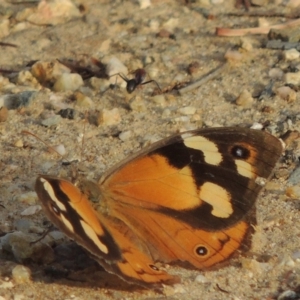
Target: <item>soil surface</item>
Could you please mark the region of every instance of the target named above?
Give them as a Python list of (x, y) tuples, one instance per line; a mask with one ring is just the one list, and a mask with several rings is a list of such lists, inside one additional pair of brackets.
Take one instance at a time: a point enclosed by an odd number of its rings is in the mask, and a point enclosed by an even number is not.
[[(299, 198), (297, 164), (300, 152), (297, 140), (292, 140), (285, 155), (278, 164), (275, 173), (256, 202), (257, 220), (251, 253), (229, 261), (224, 267), (208, 271), (201, 271), (179, 266), (165, 266), (169, 272), (181, 277), (181, 283), (164, 287), (161, 293), (131, 285), (106, 272), (79, 247), (57, 231), (52, 232), (36, 245), (33, 252), (30, 242), (38, 239), (50, 224), (40, 206), (34, 190), (37, 174), (49, 174), (74, 180), (87, 179), (96, 181), (103, 172), (129, 155), (154, 142), (177, 132), (205, 127), (230, 126), (249, 127), (256, 123), (278, 137), (290, 130), (300, 130), (299, 82), (290, 83), (286, 75), (292, 73), (299, 77), (299, 56), (287, 59), (286, 50), (266, 48), (267, 35), (251, 35), (244, 37), (222, 37), (215, 34), (217, 27), (240, 28), (257, 27), (259, 23), (279, 24), (289, 20), (274, 13), (266, 17), (248, 16), (244, 7), (236, 8), (235, 1), (177, 1), (171, 0), (135, 1), (75, 0), (74, 4), (77, 11), (69, 17), (62, 15), (54, 22), (47, 10), (35, 15), (38, 3), (2, 1), (1, 43), (15, 44), (0, 46), (0, 67), (2, 75), (0, 82), (0, 105), (9, 109), (0, 111), (0, 216), (1, 220), (0, 269), (0, 299), (7, 299), (257, 299), (299, 299), (300, 268), (299, 225)], [(100, 63), (111, 65), (111, 58), (116, 58), (128, 68), (127, 78), (132, 78), (134, 69), (144, 68), (149, 76), (145, 81), (155, 80), (166, 94), (152, 96), (159, 91), (154, 81), (139, 87), (130, 95), (124, 87), (124, 82), (118, 75), (108, 81)], [(54, 66), (60, 66), (56, 72), (68, 67), (58, 63), (57, 59), (72, 65), (75, 73), (79, 64), (93, 70), (99, 78), (87, 78), (76, 91), (62, 91), (55, 87), (56, 74), (49, 78), (47, 72)], [(296, 10), (281, 4), (250, 7), (250, 13), (274, 11), (284, 15)], [(225, 63), (226, 67), (219, 70), (216, 76), (191, 91), (179, 93), (178, 89), (201, 79)], [(41, 72), (33, 76), (34, 61), (50, 65), (49, 70), (36, 67)], [(73, 109), (74, 118), (57, 117), (61, 109)], [(25, 275), (14, 268), (19, 265), (26, 267)], [(51, 147), (63, 152), (63, 157), (52, 151)], [(113, 86), (117, 79), (118, 88), (110, 89), (110, 82)], [(285, 94), (279, 88), (289, 86)], [(22, 131), (28, 131), (38, 136), (27, 135)], [(10, 240), (8, 234), (16, 234)]]

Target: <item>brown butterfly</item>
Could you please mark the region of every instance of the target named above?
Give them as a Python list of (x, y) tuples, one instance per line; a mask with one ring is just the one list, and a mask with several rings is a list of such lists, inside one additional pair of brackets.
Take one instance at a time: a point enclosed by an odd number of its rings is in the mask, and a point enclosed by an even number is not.
[(263, 131), (239, 128), (212, 128), (181, 133), (162, 140), (123, 161), (104, 174), (97, 185), (99, 197), (96, 206), (76, 187), (67, 180), (42, 175), (37, 178), (36, 191), (48, 218), (67, 235), (88, 250), (97, 261), (107, 270), (130, 282), (152, 287), (177, 282), (177, 277), (171, 275), (156, 266), (156, 262), (169, 263), (178, 261), (187, 262), (199, 269), (208, 268), (226, 260), (245, 244), (249, 237), (252, 226), (255, 222), (255, 201), (262, 188), (257, 179), (268, 179), (283, 150), (282, 144), (277, 138)]

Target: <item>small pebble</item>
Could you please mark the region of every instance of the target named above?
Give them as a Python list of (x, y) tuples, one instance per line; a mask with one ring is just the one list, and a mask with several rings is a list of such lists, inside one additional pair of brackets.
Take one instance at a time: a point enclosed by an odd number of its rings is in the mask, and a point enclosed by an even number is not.
[(76, 101), (76, 105), (78, 105), (80, 107), (87, 108), (91, 108), (94, 104), (94, 103), (91, 98), (85, 95), (81, 92), (78, 91), (74, 93), (74, 94)]
[(250, 128), (253, 129), (258, 130), (262, 130), (264, 126), (263, 125), (262, 123), (254, 122)]
[(4, 38), (4, 37), (9, 35), (10, 31), (10, 21), (9, 19), (5, 19), (0, 21), (0, 39)]
[(235, 62), (241, 61), (244, 57), (244, 55), (238, 51), (234, 50), (227, 50), (224, 56), (228, 61)]
[(291, 257), (291, 256), (287, 254), (283, 254), (283, 255), (280, 256), (282, 257), (278, 257), (278, 261), (279, 261), (278, 265), (281, 267), (293, 267), (295, 266), (295, 262)]
[[(109, 82), (112, 84), (118, 84), (125, 88), (127, 83), (119, 76), (117, 76), (119, 73), (126, 76), (128, 74), (128, 70), (126, 66), (117, 58), (116, 57), (112, 57), (109, 61), (106, 66), (106, 72), (109, 77), (110, 77)], [(116, 77), (116, 79), (114, 76), (112, 75), (116, 75)]]
[(295, 300), (299, 299), (298, 295), (295, 291), (291, 290), (287, 290), (283, 292), (277, 297), (277, 300)]
[(270, 22), (265, 18), (261, 17), (262, 18), (258, 18), (258, 27), (266, 27), (270, 26)]
[(251, 108), (254, 102), (254, 100), (251, 94), (248, 90), (243, 90), (236, 100), (236, 104), (244, 108)]
[(200, 68), (200, 63), (197, 61), (193, 61), (193, 62), (189, 64), (187, 70), (188, 74), (192, 75), (198, 72)]
[(42, 84), (44, 84), (48, 82), (51, 83), (55, 82), (63, 73), (70, 73), (70, 69), (65, 66), (57, 61), (37, 61), (31, 68), (31, 72), (34, 77)]
[[(0, 289), (10, 289), (14, 287), (14, 284), (10, 281), (0, 281)], [(4, 300), (8, 300), (10, 298), (3, 298), (3, 296), (1, 300), (4, 299)]]
[(0, 239), (2, 247), (8, 252), (13, 254), (15, 259), (19, 262), (21, 262), (31, 257), (33, 253), (33, 249), (30, 244), (31, 238), (29, 235), (19, 231), (14, 231), (16, 232), (9, 233), (2, 237)]
[(70, 90), (73, 91), (77, 90), (80, 87), (84, 84), (82, 77), (79, 74), (75, 73), (64, 73), (57, 79), (53, 87), (53, 90), (57, 92), (66, 91)]
[(299, 6), (300, 6), (300, 0), (289, 0), (286, 4), (286, 6), (291, 8), (295, 8)]
[(208, 280), (204, 275), (200, 274), (196, 276), (195, 281), (195, 282), (200, 283), (205, 283), (210, 282)]
[(17, 200), (22, 203), (26, 204), (31, 205), (35, 204), (37, 200), (37, 196), (35, 192), (31, 191), (29, 192), (23, 192), (22, 194), (18, 195)]
[(283, 56), (285, 60), (290, 61), (298, 59), (300, 56), (300, 51), (299, 53), (296, 49), (292, 48), (294, 49), (285, 50), (283, 53)]
[(121, 116), (119, 111), (118, 108), (115, 108), (111, 110), (105, 109), (101, 110), (98, 115), (97, 121), (97, 125), (105, 125), (109, 126), (119, 124), (121, 121)]
[(282, 99), (287, 101), (288, 103), (293, 102), (295, 101), (297, 97), (297, 93), (292, 89), (288, 86), (283, 86), (278, 88), (277, 88), (276, 92), (278, 96)]
[(296, 85), (300, 85), (300, 72), (293, 73), (289, 72), (284, 75), (284, 79), (285, 83), (290, 84)]
[(165, 107), (166, 105), (166, 99), (164, 95), (156, 95), (152, 97), (151, 98), (151, 102), (152, 100), (155, 104), (160, 106), (161, 107)]
[(290, 175), (288, 179), (288, 184), (289, 184), (294, 186), (299, 184), (300, 182), (300, 168), (298, 165)]
[(164, 28), (169, 31), (172, 31), (179, 26), (180, 26), (180, 23), (179, 18), (171, 18), (173, 17), (169, 18), (168, 19), (162, 26)]
[(180, 108), (178, 111), (180, 114), (187, 115), (192, 115), (196, 112), (196, 108), (191, 106), (187, 106), (187, 107)]
[(279, 68), (273, 68), (269, 70), (269, 77), (273, 79), (280, 80), (281, 80), (284, 74), (284, 72)]
[(25, 71), (21, 71), (18, 73), (17, 84), (20, 85), (35, 87), (41, 88), (41, 86), (37, 80), (32, 74), (30, 71), (26, 70)]
[(32, 9), (32, 13), (27, 17), (27, 21), (33, 24), (42, 25), (55, 25), (65, 23), (73, 18), (80, 17), (81, 15), (79, 10), (74, 3), (70, 0), (63, 0), (65, 1), (57, 0), (52, 0), (48, 1), (40, 1), (37, 8)]
[(53, 116), (41, 121), (41, 124), (46, 127), (54, 127), (58, 125), (62, 120), (62, 117), (59, 115), (55, 115)]
[(22, 148), (24, 145), (22, 140), (20, 139), (18, 140), (14, 143), (14, 145), (15, 147)]
[(62, 156), (64, 156), (66, 154), (66, 150), (63, 144), (58, 144), (60, 145), (57, 145), (53, 147), (57, 152), (58, 153)]
[(16, 283), (20, 284), (24, 283), (28, 283), (31, 282), (31, 273), (30, 269), (22, 265), (17, 265), (12, 271), (12, 278)]
[(66, 235), (60, 231), (57, 230), (49, 232), (48, 236), (52, 238), (56, 243), (59, 242), (65, 241), (66, 239)]
[(251, 52), (253, 50), (253, 46), (250, 40), (246, 38), (244, 38), (242, 39), (241, 48), (249, 52)]
[(132, 110), (136, 112), (143, 112), (147, 110), (147, 107), (145, 102), (141, 96), (137, 95), (133, 97), (130, 102), (129, 105)]
[(119, 134), (119, 136), (120, 140), (125, 141), (131, 138), (132, 134), (132, 131), (128, 130), (129, 131), (124, 131)]
[[(30, 224), (29, 220), (23, 219), (18, 219), (20, 220), (16, 220), (14, 223), (16, 230), (24, 233), (28, 233), (30, 228)], [(22, 216), (22, 213), (21, 214)]]
[(0, 107), (4, 107), (3, 106), (7, 107), (8, 110), (13, 109), (17, 109), (19, 108), (28, 106), (32, 101), (35, 96), (36, 96), (37, 92), (33, 91), (25, 91), (20, 93), (14, 94), (8, 94), (0, 96)]
[(140, 9), (144, 9), (150, 7), (151, 5), (151, 0), (139, 0)]
[[(92, 87), (94, 89), (100, 92), (104, 92), (109, 89), (110, 85), (111, 84), (109, 80), (101, 78), (93, 77), (89, 79), (89, 83)], [(116, 80), (115, 78), (114, 80)]]
[(171, 111), (168, 107), (167, 109), (164, 109), (162, 113), (162, 118), (167, 118), (171, 116)]
[(287, 188), (285, 192), (286, 196), (293, 199), (300, 199), (300, 186), (291, 186)]
[(71, 108), (67, 108), (65, 109), (61, 109), (58, 113), (62, 118), (66, 118), (71, 120), (75, 119), (75, 118), (78, 114), (78, 113), (75, 109)]
[(157, 34), (157, 37), (164, 38), (169, 38), (174, 39), (174, 34), (169, 31), (165, 29), (161, 29)]
[(174, 121), (178, 123), (186, 123), (190, 121), (190, 118), (187, 116), (182, 116), (174, 118)]
[(30, 206), (24, 210), (22, 211), (20, 215), (23, 216), (28, 216), (33, 215), (40, 211), (42, 210), (40, 209), (42, 209), (40, 205), (33, 205), (31, 206)]

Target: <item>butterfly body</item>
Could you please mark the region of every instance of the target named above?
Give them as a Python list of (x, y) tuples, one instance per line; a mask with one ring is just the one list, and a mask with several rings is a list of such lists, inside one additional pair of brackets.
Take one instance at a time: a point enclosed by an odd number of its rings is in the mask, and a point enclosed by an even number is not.
[(255, 201), (262, 188), (257, 182), (258, 178), (268, 179), (282, 152), (281, 141), (265, 132), (238, 128), (213, 128), (182, 133), (158, 142), (130, 157), (114, 167), (102, 176), (97, 186), (99, 194), (99, 202), (94, 206), (79, 189), (66, 180), (45, 176), (37, 177), (36, 190), (49, 219), (71, 238), (86, 248), (99, 263), (108, 271), (118, 275), (125, 280), (147, 286), (176, 282), (177, 278), (158, 268), (154, 262), (170, 263), (182, 260), (199, 269), (206, 269), (224, 261), (231, 256), (247, 242), (252, 226), (255, 222)]

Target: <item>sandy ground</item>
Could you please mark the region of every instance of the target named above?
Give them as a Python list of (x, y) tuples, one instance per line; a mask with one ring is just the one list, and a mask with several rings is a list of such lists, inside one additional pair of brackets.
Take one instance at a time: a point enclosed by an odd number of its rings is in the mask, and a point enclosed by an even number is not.
[[(219, 75), (193, 91), (180, 95), (174, 92), (159, 98), (151, 97), (155, 84), (149, 84), (129, 95), (124, 88), (102, 92), (94, 87), (91, 80), (85, 81), (82, 93), (88, 95), (93, 102), (91, 106), (81, 107), (74, 101), (73, 92), (54, 92), (51, 85), (44, 84), (42, 89), (36, 88), (37, 94), (28, 106), (8, 110), (8, 119), (0, 124), (0, 200), (1, 236), (8, 232), (22, 231), (34, 241), (49, 224), (42, 211), (26, 216), (21, 214), (26, 208), (39, 203), (33, 191), (36, 175), (44, 173), (67, 177), (80, 175), (89, 179), (97, 179), (102, 172), (128, 155), (157, 140), (179, 131), (212, 126), (250, 126), (255, 122), (270, 122), (269, 130), (278, 137), (289, 129), (299, 130), (299, 94), (294, 87), (296, 97), (289, 101), (278, 96), (275, 89), (285, 85), (284, 78), (270, 78), (270, 70), (276, 68), (286, 73), (299, 65), (299, 57), (292, 61), (283, 60), (283, 50), (270, 50), (263, 47), (268, 37), (262, 35), (243, 37), (216, 37), (215, 27), (249, 27), (257, 25), (258, 17), (228, 16), (229, 12), (242, 12), (234, 7), (234, 1), (205, 6), (196, 1), (186, 4), (182, 1), (153, 1), (149, 8), (141, 9), (137, 1), (75, 1), (83, 10), (80, 16), (53, 26), (37, 25), (25, 22), (26, 26), (22, 31), (11, 31), (1, 42), (17, 44), (18, 48), (0, 47), (0, 68), (11, 70), (24, 70), (27, 63), (33, 60), (52, 61), (59, 59), (85, 59), (91, 57), (107, 62), (112, 57), (116, 57), (126, 65), (129, 71), (144, 67), (163, 89), (177, 82), (193, 82), (225, 62), (224, 55), (228, 49), (237, 51), (241, 56)], [(161, 294), (130, 285), (103, 271), (79, 247), (65, 239), (58, 246), (45, 250), (44, 257), (37, 259), (21, 259), (0, 249), (1, 299), (246, 299), (277, 299), (283, 291), (296, 291), (300, 281), (299, 248), (299, 201), (296, 193), (294, 201), (285, 195), (287, 185), (298, 185), (287, 180), (295, 167), (299, 156), (297, 144), (292, 144), (288, 153), (277, 166), (276, 177), (272, 179), (257, 201), (257, 225), (251, 255), (233, 260), (225, 268), (203, 272), (169, 265), (170, 272), (181, 276), (182, 283), (171, 287), (166, 287)], [(119, 121), (110, 126), (105, 123), (97, 126), (83, 117), (86, 111), (99, 111), (117, 108)], [(73, 108), (82, 115), (73, 120), (62, 119), (52, 127), (42, 126), (40, 121), (66, 107)], [(51, 146), (64, 145), (66, 152), (63, 158), (52, 152), (36, 138), (22, 134), (23, 129), (32, 132)], [(13, 279), (11, 270), (17, 263), (30, 268), (31, 280)], [(1, 95), (32, 89), (32, 82), (22, 86), (12, 75), (3, 74), (17, 85), (8, 92), (2, 87)], [(235, 103), (236, 99), (245, 89), (254, 97), (239, 106)], [(35, 4), (11, 4), (5, 2), (14, 12), (35, 7)], [(198, 62), (198, 69), (190, 76), (187, 71), (188, 64)], [(167, 37), (156, 36), (164, 28), (174, 35)], [(265, 18), (270, 23), (281, 23), (284, 18)], [(254, 11), (272, 9), (271, 5), (250, 9)], [(70, 161), (81, 160), (80, 164), (74, 162), (66, 166), (62, 166), (62, 161)], [(20, 22), (12, 17), (11, 28)], [(300, 299), (300, 294), (294, 293), (295, 298), (279, 298), (284, 299)], [(274, 7), (282, 12), (285, 6)], [(252, 45), (246, 50), (240, 45)], [(50, 259), (55, 254), (55, 263)]]

